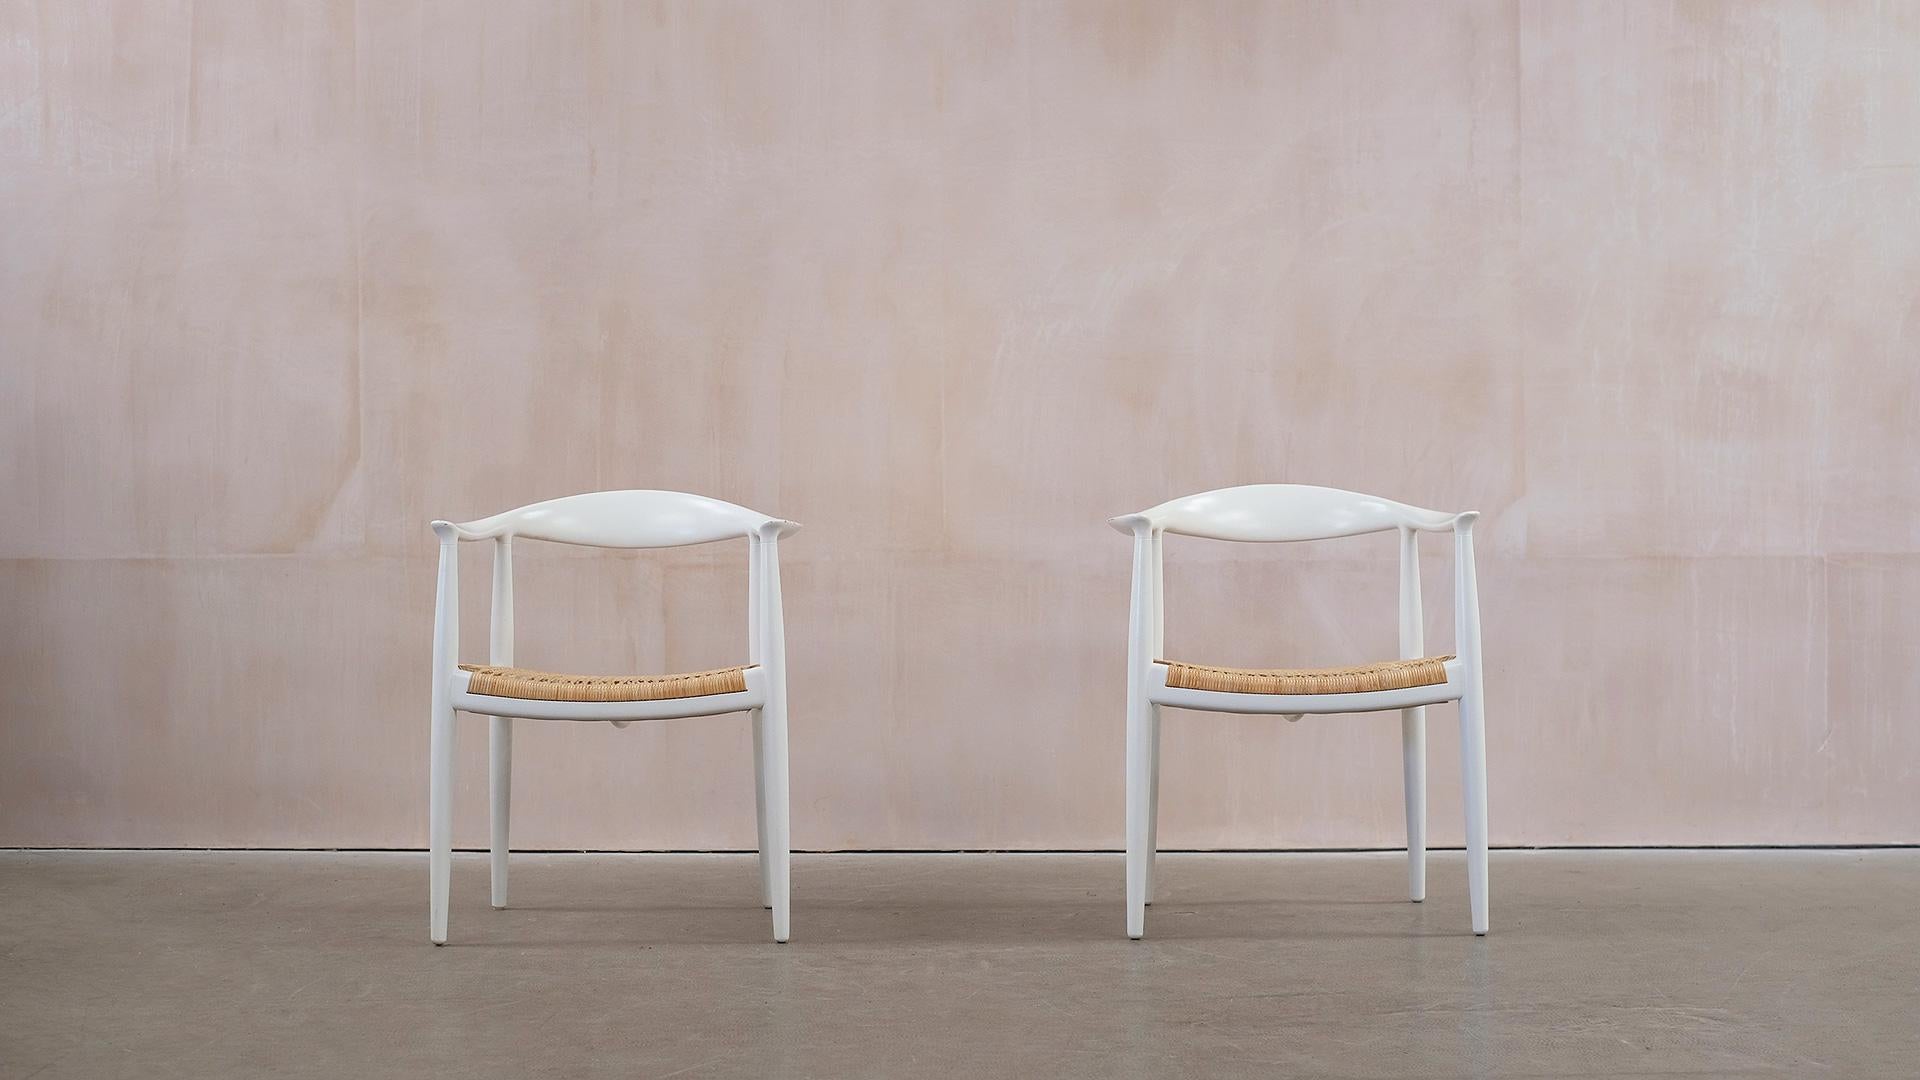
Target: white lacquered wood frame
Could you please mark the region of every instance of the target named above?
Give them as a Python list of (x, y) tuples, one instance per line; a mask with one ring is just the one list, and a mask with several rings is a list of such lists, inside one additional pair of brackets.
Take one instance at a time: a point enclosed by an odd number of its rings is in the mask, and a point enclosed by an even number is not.
[[(784, 627), (777, 541), (799, 529), (798, 524), (713, 499), (678, 492), (634, 490), (591, 493), (543, 502), (468, 523), (432, 522), (440, 546), (432, 660), (429, 784), (430, 941), (443, 945), (447, 940), (451, 856), (452, 778), (457, 713), (489, 715), (489, 750), (491, 902), (498, 909), (507, 905), (513, 722), (516, 718), (616, 724), (747, 712), (753, 732), (760, 899), (771, 912), (775, 941), (786, 942), (790, 934), (790, 845)], [(459, 543), (491, 540), (494, 550), (492, 600), (489, 623), (489, 664), (512, 666), (514, 653), (513, 542), (517, 537), (612, 548), (657, 548), (745, 538), (748, 546), (749, 579), (746, 689), (739, 692), (670, 700), (627, 702), (552, 702), (475, 694), (469, 691), (470, 673), (459, 669)]]
[[(1470, 922), (1475, 935), (1488, 931), (1486, 766), (1479, 615), (1472, 535), (1477, 512), (1444, 513), (1351, 492), (1301, 485), (1248, 485), (1176, 499), (1136, 514), (1111, 519), (1110, 525), (1134, 539), (1129, 635), (1126, 777), (1127, 933), (1132, 939), (1144, 936), (1145, 912), (1154, 895), (1162, 708), (1281, 715), (1400, 711), (1403, 743), (1403, 785), (1408, 843), (1408, 892), (1414, 902), (1425, 898), (1426, 802), (1425, 711), (1429, 705), (1458, 701), (1469, 882)], [(1392, 530), (1400, 535), (1399, 649), (1402, 659), (1425, 655), (1417, 537), (1420, 532), (1451, 531), (1455, 541), (1455, 658), (1445, 663), (1446, 681), (1438, 685), (1350, 694), (1300, 695), (1247, 694), (1168, 687), (1164, 658), (1164, 535), (1168, 533), (1242, 542), (1288, 542), (1338, 538)]]

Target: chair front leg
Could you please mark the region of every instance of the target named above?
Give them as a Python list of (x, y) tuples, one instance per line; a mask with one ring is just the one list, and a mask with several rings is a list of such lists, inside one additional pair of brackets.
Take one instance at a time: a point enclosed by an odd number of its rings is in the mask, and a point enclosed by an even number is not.
[(453, 709), (442, 700), (436, 700), (432, 709), (430, 740), (430, 940), (437, 945), (445, 944), (448, 934), (451, 834), (452, 770), (454, 754), (455, 716)]
[(1459, 700), (1461, 734), (1460, 745), (1462, 768), (1471, 923), (1476, 936), (1488, 933), (1488, 839), (1485, 740), (1482, 693), (1475, 687)]
[(446, 943), (448, 924), (455, 713), (451, 703), (450, 677), (459, 656), (458, 548), (451, 524), (435, 522), (433, 528), (441, 543), (436, 593), (430, 705), (429, 815), (430, 876), (430, 939), (436, 946)]
[(1150, 816), (1149, 803), (1152, 792), (1152, 706), (1147, 700), (1139, 675), (1135, 673), (1129, 678), (1126, 765), (1126, 870), (1127, 936), (1136, 940), (1143, 936), (1149, 873)]
[(1484, 689), (1479, 608), (1472, 532), (1473, 514), (1462, 515), (1455, 525), (1455, 596), (1456, 646), (1465, 684), (1459, 702), (1460, 744), (1472, 931), (1480, 936), (1488, 932), (1488, 812), (1484, 712)]
[(764, 748), (760, 774), (760, 785), (764, 792), (767, 825), (762, 847), (775, 941), (788, 942), (790, 931), (790, 848), (788, 780), (788, 742), (784, 692), (771, 695), (768, 704), (760, 710), (757, 720), (763, 732)]
[(765, 822), (762, 844), (767, 900), (771, 908), (775, 941), (787, 942), (790, 934), (790, 868), (789, 765), (783, 607), (777, 535), (763, 534), (755, 547), (761, 568), (758, 629), (761, 644), (759, 658), (768, 678), (768, 698), (756, 717), (760, 740), (759, 775)]
[(1135, 940), (1143, 936), (1149, 888), (1153, 782), (1154, 707), (1147, 697), (1144, 676), (1155, 650), (1153, 629), (1154, 609), (1153, 540), (1150, 533), (1136, 524), (1128, 638), (1125, 802), (1127, 935)]
[[(1156, 889), (1157, 833), (1160, 787), (1162, 708), (1153, 704), (1150, 708), (1151, 725), (1148, 806), (1148, 826), (1145, 904), (1154, 903)], [(1140, 659), (1144, 661), (1159, 658), (1164, 654), (1164, 540), (1158, 531), (1149, 534), (1150, 612), (1146, 620), (1150, 647)]]

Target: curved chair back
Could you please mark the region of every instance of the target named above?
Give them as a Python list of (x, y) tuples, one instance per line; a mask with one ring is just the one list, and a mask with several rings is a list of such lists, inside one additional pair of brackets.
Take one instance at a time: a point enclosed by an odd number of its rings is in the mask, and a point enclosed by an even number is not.
[(1318, 486), (1287, 484), (1260, 484), (1219, 489), (1170, 500), (1142, 512), (1112, 519), (1112, 527), (1126, 534), (1146, 530), (1241, 542), (1287, 542), (1338, 538), (1392, 530), (1440, 531), (1452, 528), (1464, 515), (1420, 508), (1369, 495)]
[(628, 549), (685, 546), (738, 538), (772, 538), (791, 534), (799, 525), (720, 500), (686, 493), (660, 490), (619, 490), (587, 493), (548, 500), (466, 523), (433, 522), (434, 531), (444, 539), (477, 540), (521, 537), (577, 545)]

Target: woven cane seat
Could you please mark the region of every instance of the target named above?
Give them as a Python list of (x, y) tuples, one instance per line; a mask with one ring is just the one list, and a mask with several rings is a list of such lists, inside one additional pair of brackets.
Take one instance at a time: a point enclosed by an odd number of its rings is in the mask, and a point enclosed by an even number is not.
[(471, 673), (468, 693), (531, 700), (573, 702), (623, 702), (680, 699), (746, 691), (745, 666), (690, 673), (647, 676), (599, 676), (564, 674), (517, 668), (462, 664), (459, 669)]
[(1445, 684), (1447, 677), (1444, 663), (1455, 658), (1448, 656), (1385, 661), (1353, 667), (1290, 669), (1247, 669), (1162, 661), (1168, 666), (1167, 687), (1250, 694), (1315, 695), (1359, 693)]

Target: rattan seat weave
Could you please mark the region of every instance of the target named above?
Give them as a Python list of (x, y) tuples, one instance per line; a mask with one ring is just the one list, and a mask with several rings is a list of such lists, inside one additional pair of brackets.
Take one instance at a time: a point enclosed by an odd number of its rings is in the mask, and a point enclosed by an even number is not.
[(1294, 669), (1247, 669), (1162, 661), (1168, 666), (1167, 687), (1233, 693), (1307, 695), (1360, 693), (1444, 684), (1447, 679), (1445, 663), (1455, 657), (1449, 656), (1384, 661), (1353, 667)]
[(623, 702), (680, 699), (746, 691), (745, 666), (690, 673), (647, 676), (600, 676), (564, 674), (517, 668), (462, 664), (460, 669), (471, 673), (468, 693), (531, 700), (573, 702)]

